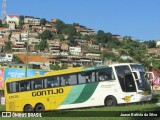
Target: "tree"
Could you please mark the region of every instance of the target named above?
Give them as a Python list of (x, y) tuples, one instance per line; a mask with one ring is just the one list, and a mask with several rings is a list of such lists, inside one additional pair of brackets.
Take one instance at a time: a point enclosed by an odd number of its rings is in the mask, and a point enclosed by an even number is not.
[(152, 40), (148, 41), (145, 41), (144, 44), (147, 45), (148, 48), (156, 48), (156, 41)]
[(45, 25), (47, 21), (45, 20), (47, 19), (44, 18), (40, 19), (40, 23), (41, 25)]
[(90, 36), (88, 34), (84, 34), (86, 35), (83, 35), (82, 39), (86, 40), (90, 40)]
[(24, 16), (21, 15), (19, 19), (20, 19), (19, 22), (19, 26), (18, 27), (19, 29), (23, 29), (24, 21)]
[(11, 52), (12, 50), (12, 42), (11, 41), (7, 41), (4, 43), (4, 47), (3, 52)]
[(23, 63), (21, 59), (18, 57), (14, 55), (13, 57), (13, 61), (17, 64), (19, 64)]
[(43, 40), (52, 39), (53, 35), (52, 34), (49, 30), (44, 30), (46, 31), (42, 31), (44, 32), (40, 34), (40, 38)]
[(103, 43), (103, 44), (107, 42), (112, 40), (112, 34), (110, 33), (106, 33), (102, 30), (99, 30), (97, 33), (97, 38), (98, 42)]
[(59, 64), (57, 63), (55, 64), (51, 64), (50, 66), (50, 70), (61, 70), (61, 68)]
[(3, 27), (2, 20), (0, 18), (0, 27)]
[(65, 28), (66, 26), (64, 22), (60, 20), (57, 20), (55, 24), (55, 26), (57, 30), (57, 34), (62, 34), (62, 32)]
[(63, 30), (62, 31), (63, 34), (70, 36), (75, 36), (77, 32), (74, 26), (69, 24), (65, 25)]
[(66, 64), (62, 64), (62, 66), (59, 65), (59, 63), (54, 63), (56, 64), (51, 64), (50, 66), (50, 70), (61, 70), (69, 68), (68, 67), (68, 65)]
[(59, 39), (62, 41), (65, 39), (63, 34), (58, 34), (57, 37)]
[(19, 20), (22, 22), (24, 22), (24, 16), (22, 15), (20, 15)]
[(40, 51), (44, 51), (46, 47), (47, 48), (48, 48), (48, 44), (46, 40), (41, 40), (41, 42), (40, 42), (38, 47)]
[(70, 36), (67, 38), (69, 41), (69, 45), (72, 46), (77, 46), (79, 44), (77, 43), (79, 42), (75, 41), (75, 37), (74, 36)]

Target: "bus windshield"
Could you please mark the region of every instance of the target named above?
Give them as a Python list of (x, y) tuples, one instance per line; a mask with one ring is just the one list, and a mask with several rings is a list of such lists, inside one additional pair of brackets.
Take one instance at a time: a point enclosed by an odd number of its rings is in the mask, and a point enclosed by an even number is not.
[(148, 84), (148, 83), (145, 77), (145, 71), (143, 67), (144, 66), (138, 65), (131, 65), (132, 72), (133, 71), (139, 71), (140, 75), (140, 80), (135, 81), (137, 82), (138, 89), (141, 90), (146, 90), (148, 87), (147, 88)]
[(140, 65), (131, 65), (132, 72), (133, 71), (145, 72), (144, 68)]

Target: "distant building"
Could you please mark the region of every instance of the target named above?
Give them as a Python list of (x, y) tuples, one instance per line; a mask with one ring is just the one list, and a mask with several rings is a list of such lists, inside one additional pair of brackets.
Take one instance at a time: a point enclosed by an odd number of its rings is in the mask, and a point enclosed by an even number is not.
[(60, 55), (61, 45), (61, 44), (60, 40), (47, 40), (48, 46), (49, 44), (49, 49), (50, 53), (52, 53), (54, 55)]
[(156, 42), (156, 47), (160, 47), (160, 40)]
[(13, 21), (11, 21), (7, 24), (9, 24), (9, 30), (15, 30), (16, 28), (16, 23)]
[(20, 41), (21, 37), (21, 33), (19, 32), (12, 32), (12, 34), (10, 38), (11, 41)]
[(95, 50), (99, 51), (100, 50), (100, 46), (99, 45), (95, 45), (89, 44), (89, 46)]
[(51, 19), (51, 23), (56, 23), (58, 20), (59, 19)]
[(7, 15), (6, 20), (7, 24), (9, 24), (11, 22), (15, 22), (16, 25), (19, 25), (19, 16), (17, 15)]
[(74, 24), (75, 29), (76, 27), (77, 32), (79, 32), (83, 35), (95, 35), (96, 33), (93, 29), (87, 28), (84, 26), (78, 24)]
[(31, 25), (35, 25), (39, 26), (40, 24), (40, 18), (35, 18), (31, 16), (25, 16), (24, 19), (24, 23), (27, 24)]
[(123, 38), (119, 35), (112, 35), (112, 39), (116, 39), (120, 41), (123, 41)]
[(12, 62), (13, 60), (13, 54), (7, 54), (1, 53), (0, 56), (0, 62)]
[(81, 53), (81, 47), (77, 46), (79, 47), (69, 47), (69, 52), (73, 55), (80, 55)]
[(21, 35), (21, 40), (23, 41), (27, 41), (29, 37), (27, 32), (22, 32)]

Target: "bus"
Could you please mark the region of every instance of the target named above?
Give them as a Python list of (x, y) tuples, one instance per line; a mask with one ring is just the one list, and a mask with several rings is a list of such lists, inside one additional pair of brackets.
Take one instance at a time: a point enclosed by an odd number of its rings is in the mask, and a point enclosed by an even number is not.
[(139, 102), (148, 101), (152, 99), (151, 89), (144, 76), (145, 72), (141, 64), (131, 63), (126, 63), (122, 64), (116, 64), (105, 66), (87, 67), (81, 67), (68, 69), (49, 72), (44, 75), (42, 75), (26, 78), (7, 79), (5, 82), (6, 111), (19, 111), (28, 112), (37, 111), (35, 112), (53, 110), (69, 109), (90, 107), (99, 106), (114, 106), (118, 104)]

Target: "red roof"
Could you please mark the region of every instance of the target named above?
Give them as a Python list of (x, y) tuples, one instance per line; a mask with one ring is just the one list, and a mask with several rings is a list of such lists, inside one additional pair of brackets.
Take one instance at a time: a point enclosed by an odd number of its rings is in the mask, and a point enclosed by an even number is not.
[(15, 15), (7, 15), (11, 18), (15, 17), (19, 18), (21, 16)]
[(4, 30), (5, 29), (0, 27), (0, 30)]

